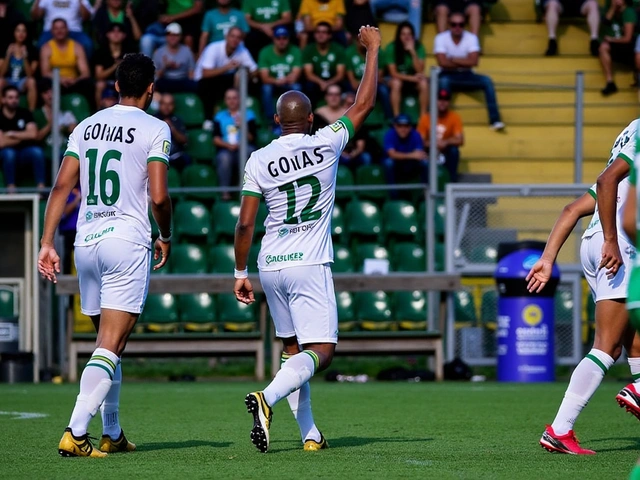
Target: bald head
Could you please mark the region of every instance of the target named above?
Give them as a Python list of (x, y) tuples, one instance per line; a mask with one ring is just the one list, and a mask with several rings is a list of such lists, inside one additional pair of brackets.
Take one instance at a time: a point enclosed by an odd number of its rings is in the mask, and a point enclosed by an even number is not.
[(312, 107), (309, 98), (303, 93), (299, 91), (288, 91), (280, 96), (276, 104), (276, 114), (278, 118), (278, 122), (283, 128), (283, 130), (291, 128), (301, 130), (301, 133), (306, 133), (312, 122), (311, 113), (312, 115)]

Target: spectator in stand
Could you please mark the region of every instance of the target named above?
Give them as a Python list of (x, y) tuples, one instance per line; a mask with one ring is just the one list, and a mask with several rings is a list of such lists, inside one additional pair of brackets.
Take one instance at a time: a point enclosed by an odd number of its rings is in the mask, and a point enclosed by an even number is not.
[[(395, 117), (393, 126), (387, 131), (384, 137), (384, 150), (386, 157), (383, 162), (386, 178), (388, 184), (405, 183), (414, 183), (416, 178), (420, 179), (423, 184), (428, 182), (428, 156), (424, 150), (422, 137), (413, 126), (409, 116), (402, 113)], [(397, 193), (391, 193), (396, 198)]]
[(17, 173), (18, 167), (28, 163), (32, 169), (33, 176), (38, 188), (45, 188), (45, 161), (42, 149), (36, 144), (37, 134), (37, 128), (33, 116), (29, 110), (19, 106), (19, 92), (16, 87), (9, 85), (2, 89), (2, 107), (0, 111), (0, 160), (2, 164), (6, 186), (9, 193), (15, 192), (17, 187)]
[(438, 64), (442, 69), (439, 76), (439, 87), (448, 91), (468, 91), (483, 90), (488, 110), (490, 128), (497, 131), (506, 128), (500, 117), (494, 86), (490, 77), (474, 73), (472, 68), (478, 65), (479, 61), (480, 47), (478, 37), (472, 33), (464, 30), (465, 18), (462, 13), (453, 13), (449, 19), (450, 29), (436, 35), (434, 43), (434, 51)]
[(332, 30), (331, 25), (325, 22), (321, 22), (316, 27), (314, 33), (315, 43), (310, 44), (303, 50), (302, 57), (303, 67), (307, 83), (307, 87), (305, 92), (314, 105), (323, 93), (324, 94), (330, 85), (342, 83), (345, 79), (346, 65), (346, 61), (343, 47), (331, 41), (332, 35)]
[(159, 110), (155, 116), (160, 119), (166, 122), (170, 128), (171, 132), (171, 150), (169, 156), (170, 166), (178, 171), (182, 171), (187, 165), (191, 164), (191, 159), (185, 150), (188, 140), (187, 133), (187, 129), (183, 121), (175, 113), (175, 103), (173, 95), (169, 93), (166, 93), (161, 96), (159, 103)]
[(357, 40), (360, 27), (364, 25), (378, 26), (378, 23), (374, 14), (373, 13), (369, 0), (345, 0), (346, 15), (344, 20), (348, 38), (349, 38), (352, 44), (361, 44)]
[[(447, 169), (451, 182), (457, 182), (458, 176), (458, 168), (460, 157), (459, 149), (464, 143), (463, 128), (462, 119), (457, 113), (450, 110), (451, 93), (444, 89), (440, 89), (438, 93), (437, 109), (438, 113), (436, 132), (437, 130), (437, 148), (439, 153), (438, 164), (443, 165)], [(430, 142), (431, 126), (429, 113), (424, 113), (419, 120), (417, 130), (423, 139), (425, 150), (428, 154), (430, 150)]]
[[(356, 92), (364, 73), (365, 57), (366, 49), (357, 41), (350, 46), (345, 50), (346, 59), (346, 74), (350, 89), (354, 92)], [(380, 102), (386, 118), (393, 119), (393, 112), (391, 106), (388, 86), (384, 82), (379, 81), (377, 91), (377, 98)], [(379, 78), (384, 78), (384, 65), (379, 65)]]
[(342, 91), (341, 87), (337, 84), (335, 84), (328, 87), (324, 97), (326, 104), (315, 109), (314, 114), (314, 119), (324, 126), (332, 124), (338, 120), (343, 115), (345, 110), (343, 106)]
[(176, 23), (172, 23), (166, 26), (167, 41), (165, 45), (157, 49), (153, 56), (153, 60), (156, 67), (156, 80), (155, 87), (157, 91), (163, 93), (196, 92), (197, 88), (197, 84), (193, 79), (195, 64), (193, 54), (190, 48), (181, 43), (181, 38), (182, 30), (180, 24)]
[(312, 35), (316, 27), (321, 23), (325, 23), (329, 24), (333, 33), (332, 40), (344, 46), (347, 46), (347, 41), (344, 22), (344, 17), (346, 13), (344, 0), (302, 0), (298, 14), (298, 21), (302, 22), (303, 30), (298, 33), (298, 37), (300, 48), (303, 49), (307, 46), (309, 36)]
[(142, 33), (133, 11), (132, 3), (127, 0), (126, 7), (123, 0), (105, 0), (97, 10), (93, 19), (93, 24), (95, 28), (97, 43), (102, 46), (107, 42), (107, 34), (110, 30), (112, 24), (120, 24), (126, 35), (127, 42), (134, 43), (138, 43), (141, 37)]
[(90, 71), (85, 52), (81, 45), (69, 37), (66, 21), (62, 19), (57, 19), (53, 22), (51, 31), (54, 37), (42, 46), (40, 52), (40, 65), (42, 77), (52, 78), (53, 68), (60, 68), (61, 94), (78, 93), (85, 97), (93, 109), (95, 109), (94, 85), (91, 79)]
[(244, 0), (242, 3), (242, 9), (245, 14), (245, 18), (250, 28), (246, 38), (246, 45), (253, 58), (257, 58), (261, 49), (273, 41), (273, 34), (275, 27), (282, 26), (289, 27), (293, 20), (289, 0)]
[(28, 25), (29, 34), (34, 34), (34, 27), (32, 22), (25, 18), (23, 14), (12, 5), (11, 0), (0, 0), (0, 52), (5, 52), (11, 43), (15, 42), (15, 34), (14, 27), (19, 24), (23, 23)]
[(63, 239), (62, 273), (67, 274), (71, 274), (72, 262), (71, 262), (74, 246), (79, 209), (82, 198), (79, 183), (71, 192), (67, 200), (58, 229)]
[(28, 106), (31, 111), (35, 110), (37, 102), (37, 88), (35, 77), (37, 73), (38, 61), (38, 52), (28, 38), (28, 32), (26, 22), (19, 22), (14, 29), (14, 42), (8, 46), (5, 57), (0, 66), (0, 90), (7, 85), (12, 85), (18, 88), (21, 93), (27, 93), (27, 98)]
[(600, 23), (600, 8), (597, 0), (574, 1), (568, 0), (542, 0), (542, 4), (549, 37), (547, 49), (544, 56), (555, 56), (558, 52), (558, 46), (556, 35), (560, 15), (563, 14), (569, 17), (575, 17), (581, 15), (586, 17), (590, 33), (590, 40), (589, 49), (592, 56), (598, 56), (599, 48), (598, 36)]
[(101, 110), (111, 107), (118, 103), (119, 98), (118, 94), (114, 88), (107, 87), (102, 93), (102, 96), (98, 108)]
[(428, 79), (424, 72), (425, 67), (426, 51), (421, 42), (416, 38), (412, 24), (408, 22), (401, 22), (397, 28), (395, 38), (385, 49), (385, 59), (389, 74), (390, 104), (395, 117), (400, 113), (402, 96), (411, 93), (417, 93), (420, 113), (427, 111), (429, 86)]
[[(32, 113), (38, 130), (36, 140), (41, 144), (52, 145), (51, 133), (53, 122), (53, 98), (52, 83), (50, 79), (44, 78), (40, 80), (40, 95), (42, 102), (42, 107)], [(61, 135), (66, 139), (71, 133), (77, 125), (78, 121), (71, 111), (61, 111), (58, 119), (58, 123)], [(60, 152), (62, 160), (63, 152)]]
[[(366, 125), (362, 125), (356, 132), (354, 136), (350, 139), (342, 153), (339, 161), (340, 165), (344, 165), (350, 168), (355, 173), (356, 168), (362, 165), (370, 165), (372, 161), (372, 156), (369, 150), (373, 150), (370, 144), (370, 139)], [(342, 109), (343, 113), (351, 107), (355, 101), (355, 92), (348, 91), (342, 95)]]
[(475, 35), (479, 36), (482, 19), (482, 0), (436, 0), (434, 12), (436, 24), (437, 33), (441, 33), (448, 30), (449, 17), (455, 12), (463, 14), (468, 21), (469, 27), (469, 31)]
[(199, 54), (201, 54), (205, 47), (209, 44), (214, 42), (223, 40), (231, 27), (236, 26), (242, 30), (245, 35), (249, 32), (249, 28), (243, 12), (237, 9), (231, 7), (231, 0), (217, 0), (218, 7), (207, 11), (204, 16), (201, 28), (201, 33), (199, 43)]
[(634, 30), (637, 20), (637, 15), (631, 4), (631, 0), (610, 0), (607, 6), (606, 11), (602, 19), (602, 41), (599, 47), (599, 56), (606, 82), (605, 86), (601, 91), (602, 95), (610, 95), (618, 91), (613, 75), (613, 61), (619, 62), (632, 66), (634, 57)]
[(205, 118), (212, 119), (214, 107), (228, 89), (237, 86), (238, 80), (236, 75), (239, 67), (244, 66), (254, 75), (257, 71), (258, 67), (251, 55), (242, 42), (243, 36), (242, 30), (237, 27), (231, 27), (228, 32), (225, 40), (209, 44), (205, 49), (195, 65), (194, 79), (198, 84), (197, 88), (205, 110)]
[(371, 0), (371, 7), (375, 16), (382, 19), (387, 22), (394, 23), (400, 23), (406, 21), (410, 22), (413, 28), (416, 38), (421, 38), (422, 18), (422, 0)]
[[(257, 135), (257, 130), (254, 112), (248, 108), (245, 119), (240, 118), (240, 98), (238, 90), (231, 88), (225, 92), (224, 100), (226, 108), (218, 112), (214, 119), (213, 141), (217, 149), (215, 163), (220, 187), (230, 187), (233, 175), (237, 175), (239, 167), (239, 154), (240, 128), (247, 128), (247, 137), (248, 143), (247, 156), (251, 154), (255, 149), (254, 143)], [(227, 191), (223, 191), (222, 200), (231, 200), (231, 194)]]
[(181, 25), (184, 37), (184, 42), (192, 51), (196, 49), (196, 42), (200, 35), (201, 14), (204, 8), (204, 0), (167, 0), (166, 13), (159, 15), (157, 21), (148, 26), (141, 38), (140, 45), (140, 52), (152, 58), (155, 49), (165, 44), (166, 40), (165, 35), (165, 29), (168, 24), (176, 22)]
[(32, 18), (37, 21), (42, 19), (44, 23), (43, 30), (38, 43), (38, 47), (40, 48), (54, 38), (53, 25), (57, 19), (62, 19), (65, 23), (65, 27), (68, 31), (68, 36), (81, 45), (87, 58), (92, 57), (93, 47), (93, 41), (82, 29), (82, 22), (90, 20), (94, 10), (88, 0), (70, 0), (66, 1), (46, 0), (35, 0), (31, 9)]
[(130, 44), (126, 41), (127, 37), (123, 24), (119, 23), (111, 23), (106, 32), (106, 42), (99, 48), (94, 57), (96, 86), (95, 91), (96, 105), (100, 103), (103, 91), (107, 88), (114, 88), (115, 82), (115, 73), (116, 69), (126, 54), (132, 52), (129, 48)]
[[(275, 99), (288, 90), (302, 90), (299, 82), (302, 69), (301, 53), (299, 48), (290, 43), (290, 35), (288, 29), (283, 26), (277, 26), (274, 31), (274, 44), (265, 46), (260, 53), (258, 63), (260, 77), (262, 84), (262, 105), (265, 118), (274, 123)], [(272, 122), (272, 128), (276, 133), (280, 133), (279, 126)]]

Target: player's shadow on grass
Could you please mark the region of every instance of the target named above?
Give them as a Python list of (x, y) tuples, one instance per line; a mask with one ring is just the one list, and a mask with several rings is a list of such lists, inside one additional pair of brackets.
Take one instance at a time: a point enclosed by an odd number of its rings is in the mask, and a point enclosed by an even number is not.
[(148, 451), (171, 449), (181, 449), (199, 447), (205, 446), (215, 448), (223, 448), (231, 446), (233, 442), (216, 442), (200, 440), (186, 440), (188, 441), (168, 442), (154, 442), (141, 444), (137, 446), (137, 451), (143, 452)]
[[(433, 441), (433, 438), (417, 438), (395, 437), (362, 437), (348, 436), (350, 437), (331, 438), (328, 440), (330, 449), (359, 447), (379, 443), (397, 443), (420, 442), (424, 442)], [(282, 452), (292, 450), (300, 450), (299, 446), (289, 448), (283, 448), (276, 450)], [(271, 441), (272, 444), (282, 442), (288, 442), (285, 440), (278, 440), (274, 441)]]
[(640, 450), (640, 438), (636, 437), (625, 437), (623, 438), (618, 437), (614, 438), (600, 438), (591, 440), (590, 442), (615, 442), (621, 446), (614, 448), (598, 448), (597, 445), (593, 445), (593, 447), (598, 453), (603, 452), (630, 451), (636, 451)]

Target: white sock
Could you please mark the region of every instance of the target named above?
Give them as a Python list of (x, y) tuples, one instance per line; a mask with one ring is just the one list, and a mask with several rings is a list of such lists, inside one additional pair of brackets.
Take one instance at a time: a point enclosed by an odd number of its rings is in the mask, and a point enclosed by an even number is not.
[(635, 384), (640, 384), (640, 357), (635, 357), (633, 358), (629, 357), (628, 362), (634, 385)]
[(268, 404), (273, 407), (278, 401), (296, 391), (312, 377), (318, 365), (319, 359), (315, 352), (309, 350), (305, 350), (287, 359), (270, 384), (264, 389), (263, 393)]
[(113, 378), (119, 359), (113, 352), (103, 348), (97, 348), (93, 353), (82, 374), (80, 382), (80, 391), (68, 426), (70, 427), (74, 436), (81, 436), (85, 434), (89, 423), (91, 419), (97, 412), (111, 388)]
[(597, 388), (600, 384), (605, 374), (614, 362), (613, 358), (604, 352), (593, 348), (578, 365), (572, 375), (569, 384), (562, 402), (557, 414), (552, 424), (552, 428), (557, 435), (565, 435), (572, 429), (575, 422), (582, 409), (584, 408)]
[(117, 366), (114, 374), (111, 387), (100, 408), (103, 426), (103, 435), (108, 435), (111, 439), (116, 440), (120, 437), (121, 429), (119, 422), (119, 400), (122, 378), (122, 374), (121, 361)]
[[(316, 426), (313, 417), (310, 398), (310, 384), (307, 382), (301, 386), (298, 390), (290, 394), (287, 398), (288, 403), (293, 414), (300, 428), (301, 438), (303, 442), (310, 439), (319, 442), (321, 435)], [(290, 355), (283, 353), (281, 359), (283, 363), (290, 358)]]

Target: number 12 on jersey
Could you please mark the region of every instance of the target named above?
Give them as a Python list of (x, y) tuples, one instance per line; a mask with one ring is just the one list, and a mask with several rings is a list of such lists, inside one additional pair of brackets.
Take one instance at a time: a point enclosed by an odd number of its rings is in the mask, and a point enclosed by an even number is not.
[[(88, 161), (88, 176), (89, 190), (87, 196), (87, 205), (98, 205), (98, 195), (102, 204), (108, 206), (115, 204), (120, 196), (120, 179), (118, 173), (114, 170), (108, 170), (109, 161), (114, 160), (120, 161), (122, 156), (121, 152), (117, 150), (109, 150), (101, 157), (99, 171), (100, 172), (96, 172), (98, 165), (98, 149), (89, 149), (86, 153), (86, 158)], [(111, 184), (111, 193), (107, 193), (107, 184), (108, 180)], [(99, 194), (96, 193), (96, 180), (98, 180), (99, 186)]]
[[(321, 210), (313, 210), (319, 198), (321, 191), (321, 185), (319, 180), (314, 176), (308, 176), (283, 185), (278, 188), (280, 192), (286, 192), (287, 196), (287, 212), (284, 224), (297, 224), (309, 221), (318, 220), (322, 214)], [(311, 187), (311, 196), (306, 206), (303, 208), (299, 217), (295, 215), (296, 209), (296, 189), (299, 189), (307, 185)]]

